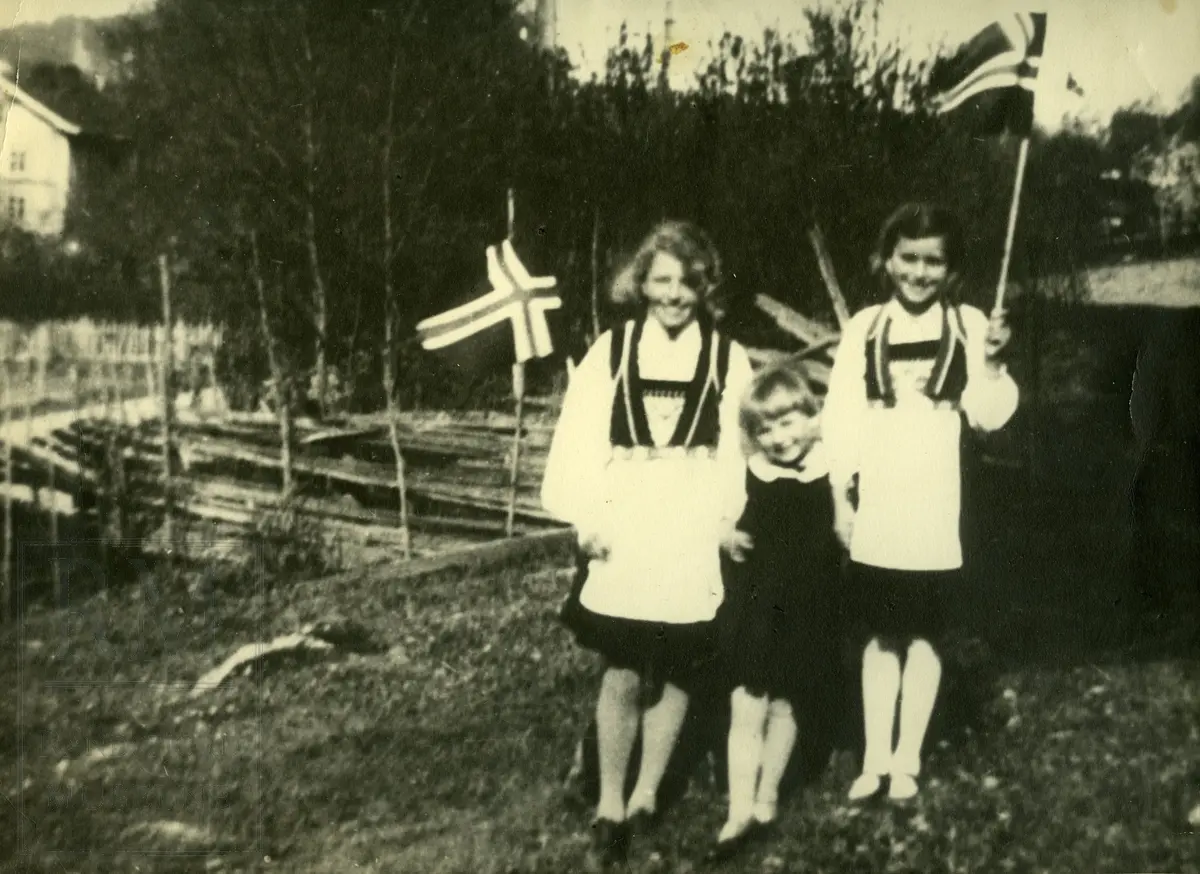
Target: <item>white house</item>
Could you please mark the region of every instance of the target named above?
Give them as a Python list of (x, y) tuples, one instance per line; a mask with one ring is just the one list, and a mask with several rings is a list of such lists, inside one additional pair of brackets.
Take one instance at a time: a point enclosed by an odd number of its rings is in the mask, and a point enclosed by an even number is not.
[(56, 236), (62, 234), (75, 170), (73, 158), (73, 141), (83, 133), (80, 126), (62, 117), (27, 93), (6, 75), (0, 75), (0, 225), (16, 225), (39, 235)]

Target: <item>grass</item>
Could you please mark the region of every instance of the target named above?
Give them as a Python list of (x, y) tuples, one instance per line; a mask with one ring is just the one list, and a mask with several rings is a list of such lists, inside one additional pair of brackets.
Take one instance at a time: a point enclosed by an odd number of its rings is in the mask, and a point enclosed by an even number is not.
[[(595, 695), (596, 666), (555, 621), (569, 579), (562, 562), (542, 558), (487, 573), (460, 572), (413, 584), (341, 577), (246, 594), (205, 587), (193, 577), (158, 576), (96, 594), (58, 611), (35, 610), (3, 637), (0, 665), (16, 704), (0, 715), (0, 784), (9, 803), (0, 810), (0, 853), (6, 871), (558, 872), (579, 870), (585, 864), (587, 811), (571, 804), (561, 781)], [(1176, 634), (1196, 626), (1196, 604), (1181, 592), (1174, 611), (1147, 615), (1130, 604), (1128, 490), (1136, 453), (1120, 428), (1121, 372), (1148, 314), (1107, 308), (1050, 314), (1042, 414), (1023, 412), (1012, 433), (986, 447), (997, 458), (1027, 460), (1026, 433), (1037, 435), (1038, 484), (1007, 466), (988, 465), (974, 482), (971, 501), (982, 510), (972, 538), (979, 558), (971, 589), (954, 604), (967, 645), (953, 659), (918, 801), (908, 808), (849, 808), (842, 799), (855, 770), (853, 737), (844, 738), (827, 767), (784, 807), (782, 837), (726, 867), (729, 871), (1068, 872), (1196, 871), (1200, 844), (1187, 815), (1200, 801), (1200, 664), (1195, 643)], [(244, 642), (267, 639), (333, 613), (366, 628), (380, 651), (274, 663), (193, 700), (189, 684)], [(630, 868), (637, 872), (695, 871), (723, 816), (723, 800), (704, 766), (656, 835), (636, 843)]]

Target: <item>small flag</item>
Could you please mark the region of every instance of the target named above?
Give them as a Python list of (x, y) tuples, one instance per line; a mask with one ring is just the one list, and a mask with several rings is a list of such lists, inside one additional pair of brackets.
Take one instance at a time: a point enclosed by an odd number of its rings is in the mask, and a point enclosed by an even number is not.
[(1085, 96), (1085, 91), (1072, 74), (1068, 73), (1066, 84), (1067, 90), (1080, 97)]
[(939, 113), (948, 113), (967, 104), (974, 108), (976, 126), (988, 133), (998, 133), (1006, 129), (1018, 135), (1028, 135), (1032, 129), (1034, 90), (1045, 42), (1046, 13), (1017, 13), (999, 19), (980, 32), (950, 58), (939, 60), (931, 73), (930, 86), (935, 91), (934, 106)]
[(510, 241), (506, 240), (499, 246), (489, 246), (486, 251), (488, 275), (492, 290), (475, 300), (417, 323), (416, 329), (423, 348), (430, 350), (442, 349), (507, 320), (512, 325), (515, 360), (522, 363), (532, 358), (548, 357), (553, 351), (553, 343), (545, 312), (562, 307), (561, 297), (552, 290), (557, 286), (555, 277), (535, 277), (530, 275), (518, 257)]

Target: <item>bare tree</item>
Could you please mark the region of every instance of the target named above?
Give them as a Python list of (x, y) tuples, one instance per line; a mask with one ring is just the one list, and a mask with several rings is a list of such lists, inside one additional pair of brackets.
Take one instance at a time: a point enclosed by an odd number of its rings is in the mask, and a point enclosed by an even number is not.
[(383, 383), (386, 398), (389, 433), (395, 461), (401, 527), (403, 532), (404, 558), (411, 558), (411, 540), (409, 531), (404, 459), (399, 440), (398, 407), (395, 389), (395, 364), (397, 356), (397, 311), (392, 273), (395, 254), (392, 214), (392, 189), (393, 183), (392, 160), (395, 95), (399, 61), (397, 56), (393, 61), (389, 85), (386, 118), (384, 127), (381, 168), (383, 207), (383, 254), (382, 261), (385, 316), (384, 320)]
[(249, 236), (251, 252), (251, 276), (258, 304), (260, 323), (276, 394), (275, 403), (280, 435), (282, 493), (285, 499), (293, 495), (294, 477), (292, 452), (293, 434), (291, 384), (290, 375), (287, 371), (272, 322), (260, 257), (257, 230), (251, 230)]
[(322, 419), (328, 414), (328, 374), (327, 370), (328, 330), (328, 303), (325, 278), (322, 269), (318, 243), (316, 215), (317, 191), (316, 181), (317, 155), (315, 112), (318, 101), (316, 83), (320, 74), (315, 65), (311, 42), (307, 30), (307, 20), (302, 13), (300, 21), (304, 63), (300, 76), (304, 93), (302, 124), (304, 148), (304, 238), (311, 276), (312, 288), (313, 322), (316, 334), (315, 365), (317, 385), (317, 403)]

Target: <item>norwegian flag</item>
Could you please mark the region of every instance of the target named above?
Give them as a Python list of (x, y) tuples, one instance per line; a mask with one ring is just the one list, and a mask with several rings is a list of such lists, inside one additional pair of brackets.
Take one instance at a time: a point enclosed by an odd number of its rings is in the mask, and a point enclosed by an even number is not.
[(939, 60), (931, 71), (930, 85), (934, 92), (933, 105), (938, 113), (949, 113), (963, 106), (969, 107), (974, 117), (975, 126), (985, 133), (997, 133), (1005, 129), (1022, 136), (1028, 136), (1032, 129), (1034, 113), (1034, 92), (1046, 37), (1047, 15), (1043, 13), (1016, 13), (1004, 16), (981, 31), (949, 58)]
[(486, 252), (488, 278), (493, 289), (479, 298), (418, 323), (416, 329), (423, 348), (427, 350), (443, 349), (507, 320), (511, 324), (516, 363), (551, 356), (554, 347), (546, 312), (561, 308), (562, 302), (556, 291), (556, 279), (550, 276), (536, 277), (530, 275), (508, 239), (501, 244), (487, 247)]

